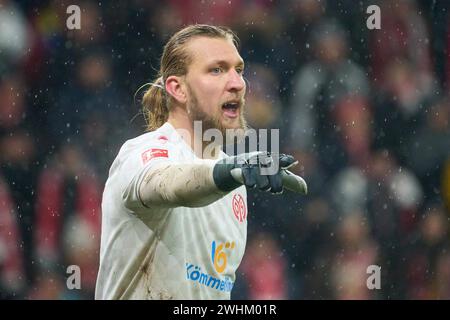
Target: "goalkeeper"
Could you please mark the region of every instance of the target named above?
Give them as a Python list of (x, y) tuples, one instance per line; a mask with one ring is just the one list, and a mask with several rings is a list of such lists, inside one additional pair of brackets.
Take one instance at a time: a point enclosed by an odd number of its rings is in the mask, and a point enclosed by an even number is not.
[[(285, 188), (301, 193), (307, 193), (304, 180), (286, 170), (297, 162), (290, 155), (275, 155), (265, 152), (244, 153), (231, 158), (221, 151), (221, 145), (217, 144), (206, 154), (202, 138), (194, 132), (194, 121), (200, 121), (204, 130), (218, 130), (223, 134), (229, 130), (245, 130), (246, 124), (243, 114), (246, 85), (243, 78), (244, 63), (237, 50), (238, 39), (229, 29), (206, 25), (192, 25), (179, 31), (166, 43), (161, 59), (160, 75), (144, 95), (143, 104), (149, 132), (128, 141), (121, 148), (110, 169), (103, 196), (100, 265), (96, 288), (96, 299), (229, 299), (235, 279), (235, 273), (243, 257), (247, 234), (247, 217), (246, 186), (279, 195)], [(264, 172), (275, 164), (278, 170), (269, 175)], [(200, 142), (200, 152), (193, 146)]]

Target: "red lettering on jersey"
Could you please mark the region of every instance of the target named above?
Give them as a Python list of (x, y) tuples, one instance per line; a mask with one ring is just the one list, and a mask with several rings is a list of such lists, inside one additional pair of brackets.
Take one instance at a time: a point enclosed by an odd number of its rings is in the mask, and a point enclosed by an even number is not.
[(142, 158), (143, 164), (145, 164), (149, 162), (151, 160), (155, 158), (162, 157), (168, 158), (168, 150), (164, 149), (156, 149), (154, 148), (144, 151), (141, 156)]
[(235, 194), (233, 197), (232, 201), (232, 205), (233, 211), (235, 216), (239, 222), (243, 222), (246, 219), (247, 215), (247, 211), (244, 199), (243, 198), (240, 194)]

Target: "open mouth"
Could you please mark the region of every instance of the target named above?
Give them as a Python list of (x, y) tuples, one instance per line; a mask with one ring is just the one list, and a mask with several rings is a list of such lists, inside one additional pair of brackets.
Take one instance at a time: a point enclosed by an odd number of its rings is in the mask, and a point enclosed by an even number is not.
[(238, 102), (227, 102), (222, 105), (222, 109), (225, 115), (230, 118), (235, 118), (239, 115), (239, 111), (240, 103)]

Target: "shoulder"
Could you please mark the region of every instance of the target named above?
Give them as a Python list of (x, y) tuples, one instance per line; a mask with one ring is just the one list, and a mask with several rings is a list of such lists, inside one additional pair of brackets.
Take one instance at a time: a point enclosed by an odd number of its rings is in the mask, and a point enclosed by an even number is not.
[(152, 166), (162, 162), (173, 161), (178, 161), (180, 158), (180, 147), (178, 141), (172, 136), (166, 133), (164, 126), (154, 131), (145, 133), (128, 140), (123, 144), (110, 169), (109, 177), (116, 176), (124, 186), (128, 186), (129, 182), (134, 177), (136, 177)]
[(182, 146), (178, 138), (169, 130), (163, 126), (154, 131), (148, 132), (129, 140), (124, 143), (119, 152), (119, 158), (126, 158), (130, 156), (136, 156), (140, 157), (144, 164), (154, 158), (172, 158), (176, 156)]

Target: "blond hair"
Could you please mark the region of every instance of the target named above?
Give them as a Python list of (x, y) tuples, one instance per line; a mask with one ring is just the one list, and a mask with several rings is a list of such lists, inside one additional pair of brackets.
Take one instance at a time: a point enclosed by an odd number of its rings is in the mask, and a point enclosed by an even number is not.
[(225, 27), (199, 24), (186, 27), (174, 34), (169, 40), (164, 47), (160, 62), (160, 69), (157, 77), (150, 85), (149, 89), (144, 93), (142, 102), (143, 108), (143, 112), (147, 125), (147, 130), (151, 131), (155, 130), (161, 126), (167, 121), (170, 107), (170, 96), (166, 95), (165, 84), (165, 80), (171, 75), (180, 76), (185, 75), (192, 59), (187, 52), (186, 47), (187, 42), (195, 37), (204, 36), (202, 37), (231, 39), (237, 49), (239, 45), (239, 39), (231, 30)]

